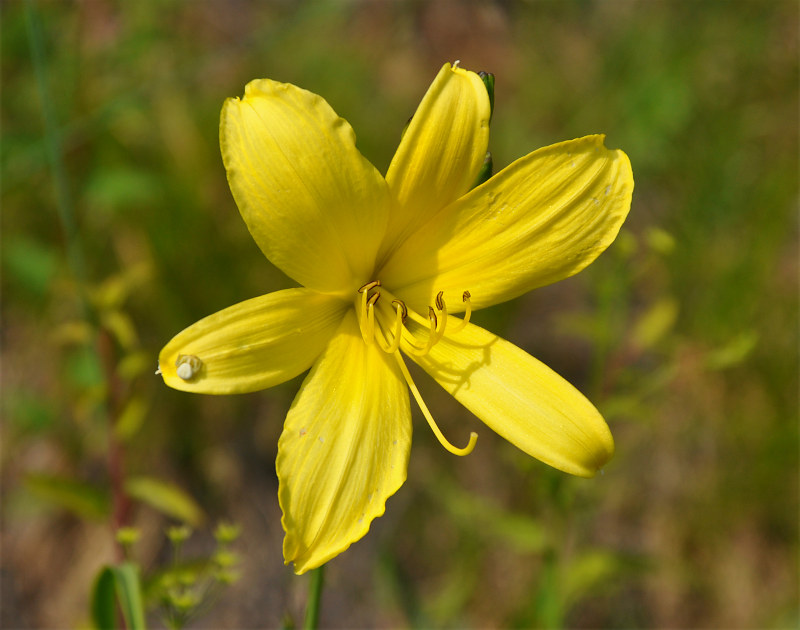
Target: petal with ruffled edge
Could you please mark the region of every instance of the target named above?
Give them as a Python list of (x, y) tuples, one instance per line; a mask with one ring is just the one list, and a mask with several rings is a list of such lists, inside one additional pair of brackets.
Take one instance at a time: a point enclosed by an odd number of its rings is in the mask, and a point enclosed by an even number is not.
[(443, 291), (449, 310), (456, 312), (463, 310), (461, 295), (464, 290), (471, 292), (473, 308), (481, 308), (514, 298), (530, 290), (573, 275), (589, 264), (612, 243), (630, 209), (633, 181), (629, 159), (622, 151), (606, 149), (603, 135), (596, 135), (561, 143), (540, 149), (517, 161), (445, 209), (406, 240), (377, 275), (401, 299), (413, 308), (424, 311), (439, 291)]
[(285, 561), (294, 563), (297, 574), (319, 566), (343, 551), (366, 534), (372, 520), (384, 513), (386, 500), (405, 482), (412, 430), (407, 386), (395, 363), (374, 344), (368, 346), (363, 342), (354, 311), (349, 311), (338, 332), (305, 380), (287, 416), (278, 447), (277, 469), (280, 482), (279, 499), (283, 514)]
[[(267, 388), (292, 378), (308, 369), (336, 332), (349, 305), (341, 300), (306, 289), (297, 288), (275, 292), (242, 302), (204, 318), (176, 335), (162, 350), (159, 356), (159, 368), (166, 384), (176, 389), (197, 393), (216, 394), (243, 393)], [(198, 361), (194, 366), (190, 363), (191, 378), (185, 379), (178, 376), (178, 365), (183, 361), (195, 361), (184, 357), (195, 357)]]
[(370, 279), (377, 250), (384, 233), (391, 203), (388, 188), (382, 176), (356, 149), (354, 131), (321, 97), (292, 85), (264, 79), (247, 83), (244, 98), (227, 99), (222, 110), (220, 128), (221, 151), (232, 193), (251, 234), (270, 261), (302, 285), (329, 293), (351, 291)]
[[(528, 454), (556, 468), (574, 475), (591, 477), (612, 457), (614, 450), (613, 438), (607, 425), (597, 410), (579, 391), (549, 368), (516, 346), (477, 326), (469, 324), (459, 332), (447, 332), (425, 357), (410, 356), (447, 391), (493, 430)], [(412, 330), (420, 334), (417, 324), (412, 324)]]
[(485, 85), (476, 73), (445, 64), (425, 94), (404, 135), (387, 172), (386, 180), (399, 205), (390, 217), (382, 253), (389, 250), (434, 213), (460, 197), (473, 185), (484, 161), (489, 139), (490, 103)]

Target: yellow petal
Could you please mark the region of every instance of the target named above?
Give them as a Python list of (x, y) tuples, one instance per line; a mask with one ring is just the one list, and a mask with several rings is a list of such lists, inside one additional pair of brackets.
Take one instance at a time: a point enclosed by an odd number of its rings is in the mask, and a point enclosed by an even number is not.
[(287, 416), (278, 449), (277, 468), (280, 481), (279, 494), (285, 532), (284, 555), (286, 562), (294, 562), (297, 574), (318, 567), (343, 551), (366, 534), (372, 520), (384, 513), (386, 501), (405, 481), (412, 432), (407, 386), (392, 358), (373, 345), (368, 346), (363, 342), (354, 312), (349, 311), (338, 332), (305, 380)]
[(613, 439), (607, 425), (596, 409), (579, 391), (549, 368), (514, 345), (476, 325), (468, 324), (461, 332), (449, 333), (424, 357), (409, 355), (447, 391), (492, 429), (525, 452), (554, 467), (574, 475), (590, 477), (610, 459), (614, 451)]
[(245, 301), (206, 317), (176, 335), (162, 350), (159, 356), (159, 368), (166, 384), (176, 389), (198, 393), (217, 394), (241, 393), (267, 388), (290, 379), (308, 369), (337, 330), (348, 304), (335, 298), (304, 289), (287, 289)]
[(473, 308), (480, 308), (510, 299), (533, 289), (573, 275), (593, 261), (614, 240), (629, 210), (633, 186), (632, 170), (627, 156), (619, 150), (609, 150), (603, 144), (604, 137), (597, 135), (561, 143), (540, 149), (517, 161), (442, 211), (413, 235), (398, 249), (378, 276), (398, 297), (419, 311), (432, 304), (438, 291), (443, 291), (449, 309), (462, 311), (461, 295), (466, 289), (471, 293)]
[(351, 291), (370, 279), (378, 247), (385, 230), (390, 204), (388, 189), (381, 175), (356, 149), (354, 131), (321, 97), (292, 85), (264, 79), (249, 82), (243, 98), (228, 99), (222, 109), (220, 132), (221, 150), (233, 196), (253, 237), (269, 260), (302, 285), (328, 293)]
[(398, 204), (397, 210), (392, 213), (382, 251), (387, 251), (434, 213), (463, 195), (473, 184), (484, 161), (489, 139), (490, 104), (486, 88), (476, 73), (445, 64), (432, 83), (408, 126), (386, 175), (386, 180)]

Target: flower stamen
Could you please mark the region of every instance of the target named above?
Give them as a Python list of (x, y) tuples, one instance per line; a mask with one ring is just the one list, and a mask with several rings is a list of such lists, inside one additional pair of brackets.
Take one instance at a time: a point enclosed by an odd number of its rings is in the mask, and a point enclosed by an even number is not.
[(380, 293), (376, 292), (367, 300), (366, 305), (367, 313), (366, 334), (370, 344), (374, 338), (375, 340), (375, 315), (374, 311), (375, 305), (380, 297)]
[(402, 336), (404, 316), (404, 311), (407, 312), (403, 303), (398, 300), (393, 300), (392, 303), (396, 308), (395, 322), (392, 341), (388, 342), (385, 333), (380, 329), (380, 335), (376, 334), (376, 338), (381, 349), (388, 354), (396, 353), (399, 348)]
[[(411, 340), (405, 350), (410, 354), (421, 357), (427, 355), (435, 344), (439, 341), (441, 335), (437, 336), (437, 330), (438, 322), (436, 314), (433, 307), (429, 307), (429, 332), (427, 341), (422, 348), (417, 345), (418, 341), (411, 332), (406, 329)], [(412, 310), (411, 313), (412, 319), (422, 324), (422, 318)]]
[(464, 329), (469, 322), (471, 315), (472, 308), (470, 299), (471, 295), (469, 291), (464, 291), (462, 296), (462, 300), (465, 304), (465, 312), (463, 317), (461, 321), (450, 328), (451, 332), (459, 332)]
[(446, 439), (433, 418), (413, 380), (400, 353), (395, 353), (394, 355), (402, 373), (413, 395), (432, 431), (440, 443), (446, 450), (455, 455), (462, 456), (467, 455), (473, 451), (478, 437), (477, 433), (471, 432), (468, 444), (462, 448), (456, 447)]
[(375, 328), (374, 321), (374, 306), (380, 296), (379, 291), (369, 296), (369, 290), (380, 285), (380, 281), (373, 281), (362, 286), (358, 291), (361, 295), (360, 317), (358, 318), (360, 331), (363, 339), (367, 345), (371, 344), (374, 338), (374, 332)]
[(394, 305), (399, 306), (400, 309), (402, 309), (402, 322), (406, 322), (405, 321), (408, 315), (408, 311), (405, 303), (400, 300), (395, 299), (390, 302)]
[[(465, 314), (463, 320), (456, 319), (457, 324), (450, 326), (448, 310), (443, 291), (439, 291), (434, 298), (434, 306), (429, 306), (427, 321), (415, 311), (408, 309), (403, 301), (395, 298), (390, 292), (388, 296), (395, 313), (385, 302), (381, 305), (380, 316), (375, 313), (382, 290), (377, 290), (371, 294), (371, 290), (381, 286), (380, 281), (372, 281), (362, 286), (357, 292), (361, 293), (359, 311), (359, 329), (366, 344), (377, 342), (381, 349), (390, 354), (397, 352), (404, 340), (403, 351), (410, 355), (421, 357), (426, 356), (437, 343), (441, 341), (446, 331), (457, 332), (463, 329), (469, 321), (472, 310), (469, 291), (463, 291), (462, 298), (465, 304)], [(416, 325), (428, 328), (427, 338), (418, 338), (405, 324), (409, 315)]]
[(376, 287), (381, 286), (381, 282), (379, 280), (371, 281), (361, 286), (357, 291), (364, 294), (368, 293), (371, 289)]

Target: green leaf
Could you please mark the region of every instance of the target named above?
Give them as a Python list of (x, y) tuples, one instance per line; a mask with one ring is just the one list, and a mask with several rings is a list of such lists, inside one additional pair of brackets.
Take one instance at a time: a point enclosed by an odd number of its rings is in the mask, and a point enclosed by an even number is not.
[(47, 475), (31, 474), (26, 477), (23, 483), (27, 490), (39, 498), (68, 510), (83, 518), (95, 520), (105, 520), (110, 512), (110, 500), (106, 492), (86, 483), (61, 477)]
[(111, 567), (114, 576), (117, 595), (126, 625), (128, 630), (146, 630), (145, 615), (137, 566), (132, 563), (126, 562), (118, 565)]
[(125, 485), (126, 492), (132, 497), (149, 505), (164, 514), (182, 521), (196, 528), (200, 526), (205, 519), (205, 515), (197, 503), (190, 496), (177, 486), (154, 478), (141, 476), (128, 478)]
[(91, 617), (92, 625), (95, 630), (105, 630), (115, 628), (117, 624), (116, 613), (115, 581), (113, 573), (109, 567), (104, 567), (98, 575), (95, 581), (91, 599)]
[(652, 347), (672, 330), (677, 319), (679, 308), (677, 301), (668, 297), (659, 300), (640, 317), (635, 326), (632, 335), (633, 340), (637, 347), (644, 349), (648, 349)]
[(736, 366), (747, 360), (758, 344), (759, 338), (759, 333), (754, 330), (747, 330), (740, 333), (733, 338), (726, 344), (713, 350), (707, 356), (705, 360), (706, 367), (711, 370), (722, 370)]
[(86, 389), (103, 386), (105, 383), (105, 379), (100, 359), (95, 349), (89, 346), (84, 346), (72, 350), (67, 356), (65, 368), (63, 371), (65, 380), (79, 388)]
[(113, 630), (118, 627), (117, 614), (117, 604), (121, 610), (127, 630), (146, 630), (146, 623), (138, 567), (134, 564), (127, 562), (117, 565), (104, 567), (98, 575), (93, 589), (91, 601), (91, 618), (93, 627), (97, 630)]
[(570, 603), (578, 602), (587, 593), (595, 591), (600, 583), (609, 583), (620, 571), (622, 567), (622, 561), (614, 553), (598, 550), (585, 552), (565, 568), (562, 587), (564, 599)]
[(59, 261), (57, 256), (52, 249), (32, 240), (16, 234), (13, 240), (9, 239), (4, 248), (3, 259), (6, 266), (7, 275), (15, 279), (25, 288), (35, 295), (40, 296), (45, 294), (58, 268)]
[(145, 402), (142, 398), (137, 396), (130, 400), (121, 413), (115, 425), (114, 429), (116, 437), (124, 443), (128, 441), (137, 434), (144, 422), (147, 411), (147, 406)]

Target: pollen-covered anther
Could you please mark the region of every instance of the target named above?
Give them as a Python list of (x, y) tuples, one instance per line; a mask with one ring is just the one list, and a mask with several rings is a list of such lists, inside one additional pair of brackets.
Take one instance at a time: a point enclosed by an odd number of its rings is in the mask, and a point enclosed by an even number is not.
[(366, 294), (373, 288), (381, 286), (381, 282), (378, 280), (372, 281), (363, 285), (358, 289), (358, 293)]
[(359, 328), (363, 339), (366, 344), (371, 344), (375, 338), (375, 306), (380, 297), (380, 290), (370, 294), (371, 290), (381, 286), (380, 281), (376, 280), (367, 283), (361, 286), (357, 291), (361, 296), (358, 317)]
[(189, 381), (196, 377), (199, 374), (203, 367), (203, 363), (196, 355), (189, 355), (179, 354), (175, 362), (176, 368), (176, 373), (178, 377), (185, 381)]
[(402, 322), (406, 322), (405, 321), (408, 315), (408, 311), (405, 303), (400, 300), (394, 299), (391, 303), (397, 308), (401, 310), (402, 314)]

